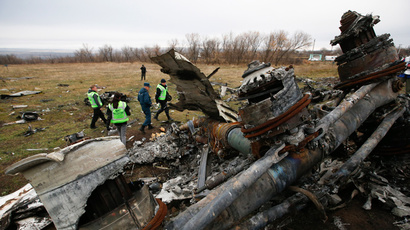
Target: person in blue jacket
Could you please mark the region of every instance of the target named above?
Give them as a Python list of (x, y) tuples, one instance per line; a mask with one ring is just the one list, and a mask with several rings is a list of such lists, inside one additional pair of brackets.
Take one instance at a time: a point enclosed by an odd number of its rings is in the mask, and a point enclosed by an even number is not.
[(144, 129), (148, 126), (148, 129), (152, 129), (154, 128), (151, 124), (151, 113), (150, 108), (152, 105), (151, 99), (149, 95), (150, 84), (146, 82), (145, 81), (144, 85), (143, 89), (142, 87), (138, 94), (138, 100), (145, 115), (145, 120), (139, 130), (144, 133), (145, 133)]

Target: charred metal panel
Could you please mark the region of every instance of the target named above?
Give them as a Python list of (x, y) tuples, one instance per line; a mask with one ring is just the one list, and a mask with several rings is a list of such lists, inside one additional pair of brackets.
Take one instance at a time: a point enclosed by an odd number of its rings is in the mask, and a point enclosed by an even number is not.
[(178, 95), (178, 104), (169, 103), (170, 107), (174, 108), (180, 111), (187, 109), (192, 110), (199, 110), (201, 111), (210, 117), (219, 120), (223, 120), (218, 111), (216, 100), (221, 98), (214, 90), (207, 77), (194, 65), (187, 59), (173, 49), (161, 56), (153, 57), (150, 59), (162, 67), (161, 71), (171, 76), (171, 82), (175, 84)]
[[(267, 135), (271, 137), (273, 133), (278, 134), (283, 132), (300, 124), (303, 120), (293, 118), (292, 125), (286, 124), (282, 126), (278, 125), (272, 126), (276, 119), (288, 111), (302, 99), (302, 94), (297, 85), (295, 79), (293, 67), (283, 67), (275, 69), (266, 64), (255, 61), (248, 65), (248, 69), (245, 71), (243, 84), (239, 87), (239, 99), (247, 100), (248, 104), (239, 110), (239, 115), (243, 126), (242, 130), (247, 138), (258, 137), (262, 135)], [(280, 123), (284, 123), (298, 114), (296, 113), (290, 115)], [(254, 134), (248, 134), (252, 132)]]
[(373, 27), (376, 24), (380, 21), (379, 16), (375, 16), (369, 15), (364, 16), (354, 11), (348, 11), (344, 13), (340, 21), (341, 25), (339, 28), (342, 34), (336, 37), (331, 42), (332, 45), (340, 44), (342, 51), (345, 53), (361, 45), (366, 43), (376, 37)]

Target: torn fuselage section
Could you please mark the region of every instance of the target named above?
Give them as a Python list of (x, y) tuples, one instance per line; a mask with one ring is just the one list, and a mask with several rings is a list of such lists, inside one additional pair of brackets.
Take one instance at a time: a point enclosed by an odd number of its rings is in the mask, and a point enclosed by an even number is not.
[[(6, 174), (22, 173), (30, 182), (43, 204), (57, 229), (82, 229), (82, 225), (87, 227), (83, 229), (101, 229), (109, 221), (117, 221), (117, 227), (122, 226), (126, 229), (130, 229), (130, 224), (135, 229), (146, 225), (155, 214), (155, 209), (158, 205), (155, 199), (143, 188), (132, 188), (126, 182), (121, 173), (124, 167), (129, 161), (125, 147), (116, 136), (103, 138), (91, 139), (71, 145), (59, 151), (47, 154), (38, 154), (19, 161), (8, 168)], [(115, 212), (116, 215), (109, 215)]]
[(171, 80), (170, 81), (175, 84), (178, 95), (178, 103), (169, 103), (170, 107), (174, 108), (180, 111), (187, 109), (192, 110), (197, 110), (201, 111), (211, 118), (218, 120), (224, 120), (220, 115), (216, 101), (220, 99), (220, 96), (214, 90), (207, 77), (200, 70), (181, 54), (172, 49), (168, 52), (162, 55), (156, 57), (152, 57), (151, 60), (162, 67), (161, 71), (171, 76)]

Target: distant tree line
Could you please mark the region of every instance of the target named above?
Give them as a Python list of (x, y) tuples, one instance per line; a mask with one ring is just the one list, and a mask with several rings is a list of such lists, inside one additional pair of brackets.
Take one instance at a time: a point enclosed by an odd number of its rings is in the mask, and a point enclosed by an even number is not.
[[(300, 31), (290, 34), (283, 30), (264, 34), (254, 31), (247, 32), (237, 35), (231, 33), (223, 35), (221, 38), (214, 38), (202, 37), (196, 33), (186, 34), (186, 41), (170, 40), (167, 48), (162, 48), (156, 44), (154, 47), (137, 48), (125, 46), (120, 49), (115, 49), (110, 45), (105, 45), (95, 50), (84, 43), (82, 48), (75, 50), (74, 55), (58, 57), (41, 57), (19, 58), (14, 55), (0, 55), (0, 64), (26, 64), (49, 63), (78, 63), (101, 62), (150, 62), (150, 57), (160, 55), (171, 49), (174, 49), (184, 55), (193, 63), (216, 64), (246, 64), (254, 60), (259, 60), (265, 62), (269, 62), (276, 66), (282, 64), (297, 64), (308, 58), (309, 54), (313, 52), (304, 50), (312, 45), (312, 39), (309, 34)], [(341, 55), (340, 48), (337, 47), (334, 51), (322, 50), (319, 52), (325, 55)], [(410, 55), (410, 46), (406, 49), (400, 48), (400, 56), (404, 57)]]

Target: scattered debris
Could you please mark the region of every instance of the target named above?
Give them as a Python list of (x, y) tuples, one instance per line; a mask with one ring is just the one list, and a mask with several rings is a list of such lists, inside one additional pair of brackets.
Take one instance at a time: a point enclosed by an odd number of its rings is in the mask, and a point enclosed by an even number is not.
[(29, 95), (38, 94), (42, 92), (43, 91), (31, 91), (25, 90), (27, 91), (21, 91), (13, 94), (9, 94), (7, 95), (3, 94), (1, 95), (1, 99), (4, 99), (12, 97), (19, 97)]
[(23, 135), (26, 137), (38, 132), (43, 131), (46, 129), (44, 128), (33, 128), (31, 127), (33, 126), (29, 125), (28, 130), (26, 132), (25, 131)]
[(25, 149), (28, 151), (46, 151), (49, 149), (47, 148), (42, 148), (38, 149)]
[(40, 102), (45, 102), (43, 103), (47, 102), (54, 101), (54, 99), (41, 99)]
[(4, 123), (3, 126), (15, 124), (23, 124), (27, 122), (23, 119), (20, 120), (12, 122)]
[(39, 119), (39, 115), (35, 112), (24, 112), (22, 115), (22, 119), (24, 119), (26, 121), (32, 121), (37, 120)]
[(29, 106), (27, 105), (13, 105), (12, 107), (13, 109), (26, 108)]
[(77, 142), (80, 141), (84, 140), (85, 137), (84, 130), (81, 131), (70, 135), (65, 136), (64, 139), (65, 140), (67, 145), (69, 145)]

